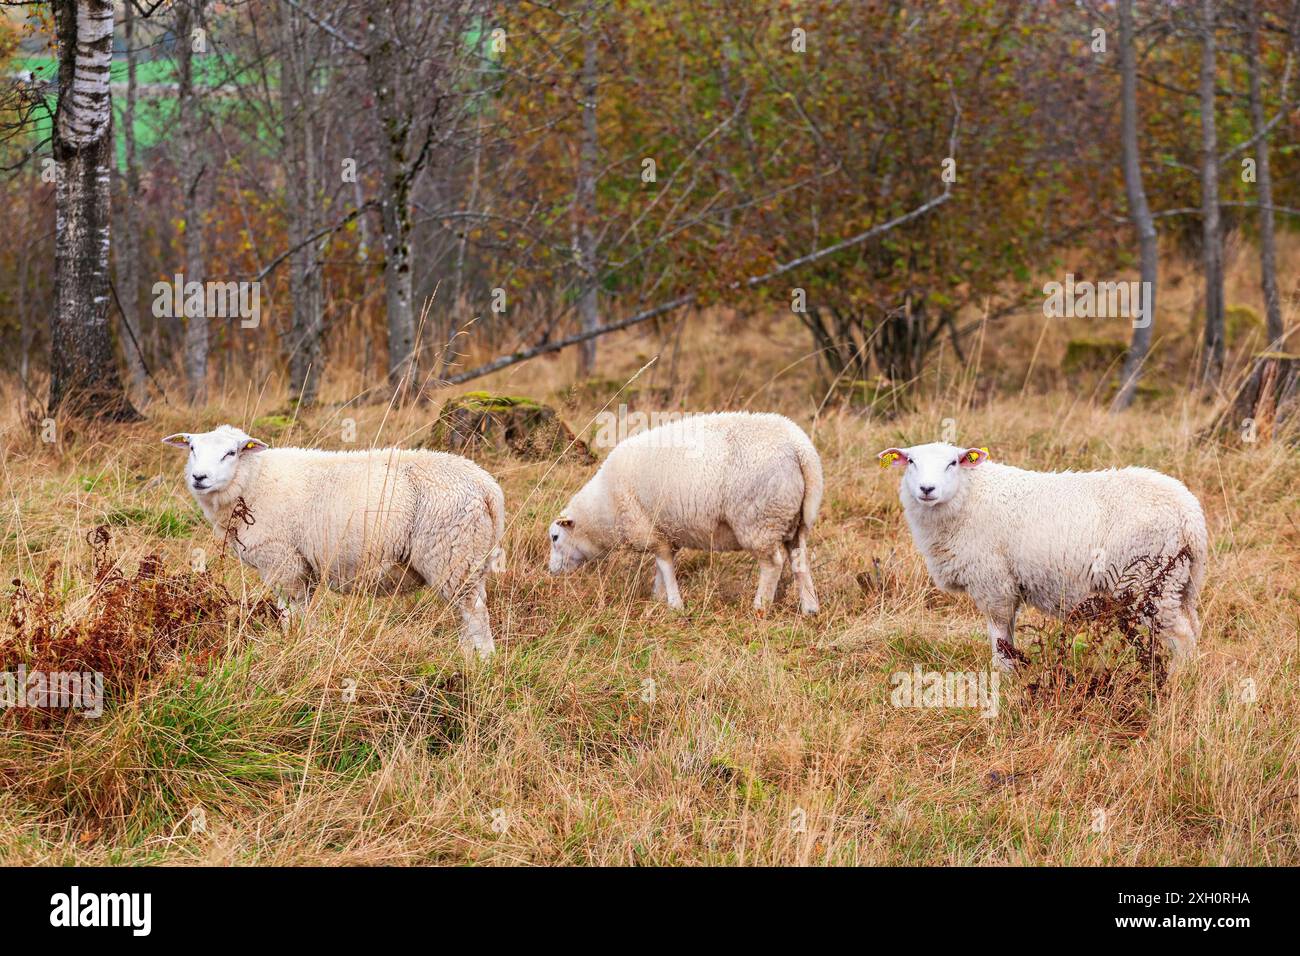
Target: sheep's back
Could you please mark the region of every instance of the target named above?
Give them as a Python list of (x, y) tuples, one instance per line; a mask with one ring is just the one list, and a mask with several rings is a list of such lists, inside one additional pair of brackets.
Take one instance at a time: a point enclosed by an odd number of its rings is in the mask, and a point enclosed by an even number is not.
[(1105, 590), (1136, 561), (1147, 559), (1167, 560), (1187, 547), (1194, 578), (1198, 577), (1206, 555), (1206, 531), (1200, 504), (1182, 482), (1144, 467), (1101, 471), (1046, 473), (995, 466), (981, 476), (984, 467), (974, 471), (965, 513), (990, 517), (965, 528), (965, 538), (1002, 556), (1010, 567), (1017, 587), (1027, 602), (1044, 610), (1069, 608), (1098, 590)]
[(293, 449), (274, 449), (263, 453), (255, 503), (249, 504), (256, 520), (259, 513), (266, 518), (267, 530), (291, 536), (305, 557), (317, 568), (334, 568), (341, 575), (357, 574), (366, 567), (410, 560), (413, 535), (441, 528), (452, 538), (462, 535), (482, 536), (485, 518), (490, 536), (492, 517), (486, 501), (493, 491), (501, 493), (493, 478), (468, 459), (439, 452), (383, 450), (335, 453)]
[(616, 498), (630, 499), (665, 534), (685, 547), (750, 548), (756, 538), (784, 537), (798, 519), (804, 490), (798, 450), (801, 443), (811, 450), (811, 443), (797, 426), (778, 414), (719, 413), (689, 417), (633, 436), (615, 448), (603, 466), (604, 478)]

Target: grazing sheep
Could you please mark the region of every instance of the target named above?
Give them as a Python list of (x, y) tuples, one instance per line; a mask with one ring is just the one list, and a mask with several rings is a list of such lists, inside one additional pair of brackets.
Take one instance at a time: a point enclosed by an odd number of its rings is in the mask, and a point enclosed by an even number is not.
[(815, 520), (824, 489), (820, 457), (804, 432), (790, 420), (777, 414), (717, 413), (687, 417), (634, 435), (616, 446), (593, 478), (571, 500), (561, 516), (550, 527), (550, 573), (569, 571), (620, 546), (654, 554), (656, 566), (653, 594), (675, 608), (683, 608), (675, 574), (674, 553), (682, 548), (722, 551), (746, 550), (755, 556), (761, 569), (753, 607), (762, 611), (772, 603), (787, 556), (797, 580), (802, 613), (815, 614), (820, 609), (807, 560), (807, 535)]
[[(500, 544), (504, 529), (504, 496), (497, 482), (476, 464), (460, 456), (428, 451), (382, 450), (339, 452), (293, 448), (274, 449), (234, 427), (223, 425), (209, 433), (169, 435), (162, 442), (190, 450), (185, 475), (194, 497), (217, 533), (229, 536), (240, 559), (258, 570), (262, 579), (305, 607), (317, 582), (342, 592), (371, 588), (377, 593), (393, 593), (427, 585), (458, 607), (462, 616), (461, 646), (489, 655), (494, 647), (486, 603), (485, 577), (490, 565), (501, 561)], [(236, 506), (242, 498), (248, 517)]]
[(1011, 649), (1017, 609), (1026, 604), (1061, 618), (1094, 594), (1113, 593), (1116, 578), (1136, 559), (1150, 557), (1170, 565), (1152, 626), (1169, 645), (1175, 666), (1193, 658), (1200, 627), (1196, 604), (1205, 573), (1207, 533), (1201, 505), (1180, 481), (1149, 469), (1132, 467), (1090, 472), (1034, 472), (988, 461), (988, 450), (936, 443), (880, 452), (881, 467), (904, 467), (899, 493), (906, 519), (935, 585), (946, 591), (969, 594), (986, 618), (995, 664), (1009, 670), (1014, 662), (998, 648), (1001, 640)]

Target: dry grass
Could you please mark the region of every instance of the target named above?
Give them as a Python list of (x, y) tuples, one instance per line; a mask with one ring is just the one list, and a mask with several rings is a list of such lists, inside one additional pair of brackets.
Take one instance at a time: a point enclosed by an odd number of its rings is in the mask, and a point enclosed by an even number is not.
[[(778, 408), (809, 427), (826, 463), (828, 494), (815, 534), (815, 574), (824, 612), (810, 621), (797, 615), (792, 593), (764, 620), (749, 609), (756, 569), (743, 555), (687, 555), (680, 573), (686, 613), (649, 602), (650, 564), (631, 555), (562, 578), (545, 575), (546, 524), (591, 470), (580, 465), (484, 460), (507, 490), (509, 567), (489, 589), (499, 655), (468, 667), (456, 648), (454, 615), (434, 598), (318, 595), (309, 619), (283, 629), (248, 612), (266, 592), (250, 570), (225, 562), (180, 482), (181, 457), (156, 442), (162, 434), (232, 420), (271, 442), (339, 447), (343, 418), (354, 418), (360, 444), (415, 441), (431, 424), (435, 409), (337, 404), (306, 413), (289, 426), (254, 423), (284, 403), (277, 389), (234, 384), (202, 412), (154, 406), (148, 425), (66, 434), (57, 446), (42, 444), (14, 412), (1, 432), (0, 572), (35, 587), (52, 560), (71, 607), (95, 586), (87, 533), (110, 524), (118, 566), (128, 573), (150, 552), (182, 571), (202, 547), (214, 579), (240, 601), (202, 667), (167, 667), (91, 720), (58, 717), (36, 725), (0, 718), (0, 863), (15, 863), (1050, 864), (1300, 864), (1298, 743), (1300, 596), (1299, 456), (1293, 448), (1203, 445), (1194, 435), (1211, 411), (1182, 390), (1189, 342), (1177, 284), (1163, 302), (1156, 396), (1118, 420), (1104, 413), (1104, 385), (1064, 379), (1057, 360), (1072, 329), (1048, 328), (1030, 314), (989, 332), (965, 371), (943, 356), (909, 411), (888, 422), (824, 407), (797, 323), (705, 318), (689, 326), (673, 364), (672, 332), (624, 335), (606, 344), (605, 374), (621, 383), (661, 349), (666, 357), (639, 377), (634, 407)], [(1005, 683), (997, 720), (967, 709), (895, 709), (889, 675), (912, 669), (977, 672), (989, 664), (983, 625), (970, 603), (935, 592), (903, 524), (894, 479), (874, 465), (878, 448), (936, 438), (948, 418), (963, 439), (1023, 467), (1080, 469), (1142, 463), (1181, 477), (1205, 504), (1212, 538), (1200, 663), (1156, 693), (1136, 682), (1080, 696), (1047, 672), (1090, 663), (1074, 653)], [(487, 387), (559, 401), (579, 431), (613, 394), (609, 389), (567, 390), (568, 359), (533, 362), (490, 380)], [(1052, 625), (1031, 612), (1022, 618), (1052, 635)]]

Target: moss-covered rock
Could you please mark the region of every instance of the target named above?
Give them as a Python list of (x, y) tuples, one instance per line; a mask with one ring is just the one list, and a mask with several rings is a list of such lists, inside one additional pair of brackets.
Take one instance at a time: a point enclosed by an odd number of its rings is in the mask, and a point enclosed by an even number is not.
[(1226, 309), (1224, 315), (1225, 340), (1230, 344), (1236, 344), (1257, 333), (1262, 334), (1265, 328), (1265, 323), (1259, 314), (1249, 306), (1235, 305)]
[(1127, 343), (1117, 340), (1080, 338), (1069, 340), (1061, 368), (1068, 374), (1075, 374), (1085, 372), (1101, 372), (1109, 370), (1116, 370), (1120, 367), (1127, 349)]
[(505, 452), (527, 459), (552, 459), (564, 457), (588, 463), (594, 460), (588, 448), (550, 406), (526, 397), (498, 395), (477, 390), (453, 398), (444, 405), (424, 446), (462, 453), (483, 449)]

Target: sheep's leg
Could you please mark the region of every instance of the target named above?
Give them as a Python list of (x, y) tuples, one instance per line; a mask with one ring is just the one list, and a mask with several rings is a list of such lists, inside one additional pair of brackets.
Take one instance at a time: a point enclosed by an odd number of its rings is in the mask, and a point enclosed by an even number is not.
[(310, 566), (297, 551), (285, 551), (271, 555), (263, 548), (255, 565), (264, 582), (276, 592), (276, 605), (282, 613), (281, 621), (286, 627), (293, 617), (304, 616), (313, 593), (313, 583)]
[(761, 612), (766, 610), (773, 602), (785, 561), (785, 548), (779, 545), (769, 552), (754, 552), (760, 567), (758, 584), (753, 607)]
[(671, 547), (665, 546), (656, 550), (655, 557), (658, 578), (662, 584), (663, 597), (670, 607), (681, 610), (684, 606), (679, 590), (675, 574), (673, 554)]
[(820, 608), (812, 578), (805, 531), (800, 530), (793, 548), (787, 545), (787, 549), (791, 567), (798, 586), (801, 612), (810, 615), (819, 613)]
[(663, 576), (656, 561), (656, 565), (652, 589), (652, 597), (657, 600), (663, 600), (665, 596), (665, 588)]
[(1181, 608), (1162, 615), (1160, 635), (1171, 652), (1170, 671), (1175, 672), (1195, 658), (1197, 639), (1197, 622)]
[(1008, 647), (1014, 649), (1014, 631), (1016, 615), (1016, 608), (1009, 611), (986, 612), (988, 631), (992, 654), (993, 665), (1003, 672), (1013, 672), (1015, 665), (1014, 658), (1003, 653), (998, 644), (1005, 641)]
[(459, 642), (461, 649), (467, 653), (474, 650), (482, 659), (492, 654), (495, 648), (486, 601), (486, 585), (481, 579), (468, 593), (462, 596), (459, 602), (462, 620), (462, 625)]

